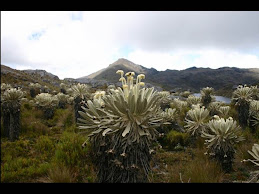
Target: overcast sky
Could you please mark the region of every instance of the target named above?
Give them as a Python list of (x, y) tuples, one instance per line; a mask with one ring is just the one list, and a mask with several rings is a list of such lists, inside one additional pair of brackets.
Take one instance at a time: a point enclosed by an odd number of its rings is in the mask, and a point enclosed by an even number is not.
[(168, 11), (156, 11), (132, 12), (128, 11), (102, 12), (93, 11), (77, 12), (47, 12), (43, 11), (37, 12), (10, 12), (1, 11), (1, 63), (16, 69), (43, 69), (56, 75), (60, 78), (76, 78), (88, 75), (108, 66), (119, 58), (124, 58), (148, 68), (154, 67), (158, 70), (175, 69), (180, 70), (195, 66), (215, 68), (226, 66), (244, 68), (259, 68), (259, 11), (228, 11)]

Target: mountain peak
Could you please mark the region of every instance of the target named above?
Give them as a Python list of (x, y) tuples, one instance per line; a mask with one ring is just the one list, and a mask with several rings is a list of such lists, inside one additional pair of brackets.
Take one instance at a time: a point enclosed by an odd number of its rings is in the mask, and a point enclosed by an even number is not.
[(186, 69), (184, 70), (193, 70), (198, 69), (198, 68), (194, 66)]
[(132, 62), (127, 59), (123, 58), (119, 58), (116, 62)]
[[(112, 74), (115, 74), (116, 71), (120, 69), (124, 70), (125, 72), (129, 71), (133, 71), (138, 74), (143, 73), (145, 73), (146, 68), (140, 65), (138, 65), (124, 58), (119, 58), (118, 60), (111, 64), (107, 67), (89, 75), (81, 78), (89, 78), (93, 79), (94, 78), (99, 79), (97, 78), (103, 77), (102, 74), (110, 74), (107, 72), (112, 71)], [(112, 76), (111, 74), (110, 76)]]
[(132, 66), (137, 65), (132, 62), (124, 58), (119, 58), (118, 60), (108, 66), (122, 65), (130, 65), (128, 66), (134, 65)]

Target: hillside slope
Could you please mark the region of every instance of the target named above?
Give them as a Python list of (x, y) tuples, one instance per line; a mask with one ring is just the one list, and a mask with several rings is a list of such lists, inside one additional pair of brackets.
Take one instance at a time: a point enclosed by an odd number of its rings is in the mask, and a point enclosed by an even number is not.
[(1, 65), (1, 83), (5, 83), (10, 84), (14, 87), (20, 87), (24, 89), (24, 90), (28, 90), (29, 83), (38, 83), (44, 86), (46, 85), (49, 89), (54, 90), (59, 90), (59, 86), (61, 82), (61, 81), (57, 76), (45, 71), (46, 70), (16, 70), (4, 65)]

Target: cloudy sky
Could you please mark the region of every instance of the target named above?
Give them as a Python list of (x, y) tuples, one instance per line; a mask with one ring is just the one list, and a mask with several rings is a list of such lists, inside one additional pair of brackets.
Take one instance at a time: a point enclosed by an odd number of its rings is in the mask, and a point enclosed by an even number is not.
[(1, 11), (1, 63), (16, 69), (43, 69), (57, 75), (61, 78), (76, 78), (88, 75), (108, 66), (119, 58), (124, 58), (148, 68), (154, 67), (158, 70), (175, 69), (180, 70), (195, 66), (215, 68), (226, 66), (244, 68), (259, 68), (259, 11), (228, 11), (162, 11), (147, 11), (99, 12), (95, 11), (75, 12), (47, 12), (43, 11), (37, 12), (22, 12)]

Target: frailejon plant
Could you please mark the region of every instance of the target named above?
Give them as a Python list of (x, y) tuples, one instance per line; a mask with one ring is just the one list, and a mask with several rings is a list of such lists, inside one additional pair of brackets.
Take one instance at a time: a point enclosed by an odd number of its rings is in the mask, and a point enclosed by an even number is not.
[[(251, 159), (243, 160), (243, 162), (249, 162), (247, 161), (251, 162), (257, 166), (258, 168), (259, 169), (259, 144), (254, 144), (251, 151), (249, 149), (248, 152), (254, 159)], [(253, 177), (249, 182), (252, 182), (254, 179), (255, 181), (253, 181), (258, 183), (259, 183), (259, 171), (258, 169), (257, 171), (254, 172), (254, 176)]]
[(112, 84), (113, 85), (109, 85), (107, 88), (107, 93), (110, 94), (111, 92), (111, 90), (116, 90), (116, 86)]
[(42, 94), (38, 94), (35, 98), (35, 105), (42, 110), (43, 110), (44, 114), (44, 118), (47, 119), (52, 119), (54, 115), (54, 111), (58, 104), (58, 100), (57, 97), (52, 95), (48, 93), (40, 93)]
[(251, 89), (253, 94), (252, 95), (252, 99), (255, 100), (259, 100), (259, 88), (256, 86), (252, 86), (250, 87)]
[(249, 106), (250, 102), (252, 99), (253, 94), (253, 90), (249, 87), (240, 85), (233, 93), (232, 100), (235, 104), (237, 108), (238, 112), (239, 122), (242, 127), (243, 127), (247, 126), (249, 117)]
[(68, 98), (69, 100), (70, 96), (60, 92), (60, 94), (59, 92), (56, 96), (58, 101), (58, 108), (65, 109), (66, 105), (69, 101)]
[(74, 101), (74, 97), (70, 97), (72, 96), (68, 97), (67, 102), (67, 103), (72, 105)]
[(255, 132), (259, 130), (259, 114), (258, 113), (252, 117), (251, 121), (252, 125), (255, 129)]
[(259, 144), (254, 144), (251, 151), (249, 149), (248, 152), (254, 159), (249, 159), (243, 161), (249, 161), (256, 165), (258, 168), (259, 166)]
[(251, 128), (252, 132), (254, 132), (258, 129), (259, 125), (259, 101), (257, 100), (253, 100), (250, 102), (249, 109), (249, 120), (248, 118), (249, 127)]
[(232, 169), (233, 159), (234, 161), (235, 148), (236, 144), (244, 140), (245, 139), (242, 134), (241, 128), (238, 126), (237, 122), (232, 119), (231, 117), (227, 119), (217, 117), (217, 118), (210, 121), (209, 121), (207, 125), (208, 127), (207, 131), (202, 131), (202, 135), (201, 136), (206, 139), (205, 141), (205, 145), (207, 145), (207, 150), (206, 154), (208, 154), (218, 161), (221, 165), (223, 170), (226, 172), (230, 172)]
[(49, 89), (46, 85), (42, 88), (41, 89), (41, 93), (48, 93)]
[(66, 92), (67, 88), (67, 85), (63, 83), (61, 83), (60, 86), (60, 92), (64, 94), (67, 94), (67, 90)]
[(1, 83), (1, 91), (2, 95), (7, 89), (9, 89), (13, 87), (9, 84), (3, 83)]
[(165, 109), (165, 111), (162, 111), (161, 114), (162, 117), (166, 119), (164, 120), (170, 121), (168, 120), (172, 121), (176, 121), (177, 116), (177, 112), (175, 108), (174, 109), (170, 108), (166, 108), (168, 109)]
[(208, 107), (209, 112), (210, 110), (210, 115), (213, 116), (214, 115), (218, 115), (219, 114), (219, 110), (222, 105), (223, 107), (223, 103), (221, 102), (215, 101), (217, 102), (211, 102)]
[(202, 131), (204, 131), (205, 130), (207, 121), (209, 117), (209, 111), (204, 107), (198, 108), (200, 107), (196, 107), (196, 108), (189, 110), (187, 113), (185, 120), (186, 125), (183, 127), (185, 128), (187, 133), (188, 133), (195, 138), (196, 138), (201, 135)]
[(181, 130), (177, 122), (178, 114), (177, 115), (177, 111), (174, 107), (174, 109), (170, 108), (166, 108), (165, 110), (161, 112), (161, 114), (162, 118), (166, 121), (168, 121), (168, 123), (164, 123), (159, 129), (158, 127), (158, 131), (161, 133), (167, 133), (171, 130), (173, 129), (182, 131)]
[(52, 93), (54, 95), (55, 95), (59, 93), (55, 90), (53, 90)]
[(104, 91), (97, 91), (94, 93), (93, 102), (96, 107), (104, 107), (105, 105), (105, 104), (102, 98), (105, 96), (106, 92)]
[(190, 96), (191, 92), (189, 91), (183, 91), (185, 92), (181, 92), (180, 95), (181, 96), (185, 98), (188, 98)]
[(161, 105), (160, 105), (163, 111), (164, 110), (167, 108), (170, 108), (170, 103), (171, 99), (170, 96), (170, 92), (166, 91), (160, 91), (162, 92), (157, 92), (159, 93), (157, 94), (161, 96)]
[(30, 95), (32, 98), (36, 98), (34, 97), (40, 92), (38, 91), (41, 87), (42, 86), (38, 83), (35, 83), (34, 85), (34, 83), (30, 83), (29, 85), (30, 91)]
[(164, 122), (161, 113), (160, 103), (161, 97), (153, 88), (142, 88), (145, 83), (140, 81), (145, 78), (143, 74), (137, 75), (136, 84), (133, 84), (134, 72), (129, 72), (125, 74), (127, 77), (127, 81), (123, 76), (124, 73), (121, 69), (116, 72), (121, 75), (122, 89), (118, 87), (118, 91), (112, 90), (111, 93), (102, 97), (104, 104), (103, 108), (97, 105), (97, 106), (90, 100), (86, 101), (87, 108), (82, 107), (84, 111), (78, 111), (82, 117), (78, 119), (79, 129), (87, 129), (91, 132), (89, 136), (92, 146), (94, 162), (98, 170), (97, 174), (99, 182), (118, 182), (122, 183), (135, 182), (144, 182), (148, 181), (148, 175), (151, 169), (150, 166), (150, 161), (154, 153), (153, 144), (159, 134), (156, 128), (158, 127)]
[(201, 98), (199, 97), (197, 97), (193, 95), (189, 95), (187, 99), (186, 100), (190, 108), (192, 105), (196, 105), (201, 103)]
[(221, 106), (219, 109), (219, 114), (222, 118), (226, 118), (230, 116), (228, 115), (230, 110), (230, 106)]
[(73, 91), (71, 87), (69, 87), (69, 89), (68, 87), (66, 91), (69, 96), (73, 96)]
[(14, 88), (12, 88), (6, 90), (1, 97), (2, 105), (3, 120), (4, 136), (8, 137), (11, 141), (13, 141), (19, 138), (20, 128), (20, 116), (21, 104), (21, 100), (24, 96), (24, 92), (19, 88), (18, 89)]
[(213, 97), (214, 89), (211, 87), (207, 87), (205, 88), (204, 88), (200, 91), (201, 95), (201, 101), (204, 107), (205, 105), (206, 109), (212, 101), (213, 102), (215, 99), (214, 95)]
[(85, 84), (82, 84), (78, 83), (77, 85), (73, 85), (71, 88), (72, 92), (72, 95), (74, 99), (74, 105), (75, 119), (77, 123), (77, 120), (80, 116), (78, 112), (84, 110), (81, 107), (84, 103), (86, 101), (91, 98), (90, 97), (89, 86)]
[(173, 99), (173, 100), (170, 104), (171, 109), (173, 107), (174, 107), (180, 112), (181, 112), (186, 108), (188, 107), (188, 103), (185, 101), (178, 99), (180, 98), (177, 98)]

